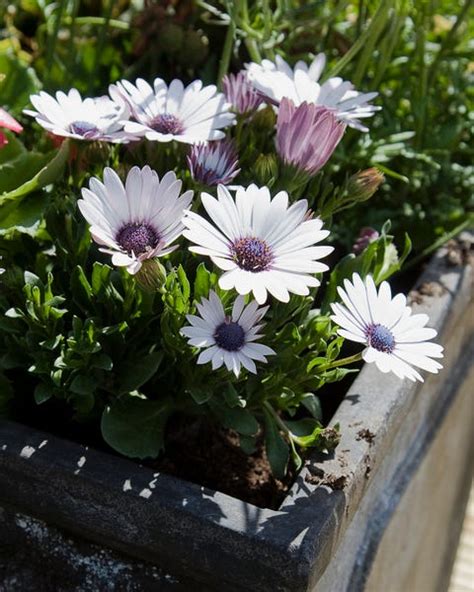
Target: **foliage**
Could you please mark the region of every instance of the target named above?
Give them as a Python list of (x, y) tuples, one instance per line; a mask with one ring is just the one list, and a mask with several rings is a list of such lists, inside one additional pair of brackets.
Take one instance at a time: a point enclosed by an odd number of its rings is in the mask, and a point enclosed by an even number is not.
[[(309, 2), (288, 1), (223, 2), (97, 2), (24, 0), (0, 14), (5, 24), (0, 42), (0, 103), (21, 120), (27, 130), (20, 140), (7, 133), (9, 144), (0, 151), (0, 248), (6, 262), (0, 293), (0, 414), (7, 414), (18, 390), (31, 384), (35, 404), (47, 406), (57, 399), (69, 406), (75, 421), (100, 423), (104, 440), (120, 453), (137, 458), (156, 457), (166, 445), (165, 432), (168, 419), (177, 413), (205, 415), (239, 434), (242, 448), (250, 454), (262, 435), (275, 476), (283, 476), (290, 460), (299, 468), (302, 448), (333, 449), (339, 434), (324, 428), (317, 390), (354, 372), (344, 364), (344, 341), (329, 317), (329, 306), (342, 280), (355, 272), (373, 275), (377, 284), (397, 272), (409, 255), (412, 237), (417, 252), (466, 223), (474, 186), (472, 164), (472, 93), (466, 82), (473, 72), (466, 3), (460, 5), (453, 1)], [(222, 76), (249, 59), (274, 58), (278, 53), (292, 62), (324, 50), (330, 59), (329, 75), (349, 76), (358, 87), (378, 90), (383, 108), (367, 135), (349, 131), (327, 167), (311, 179), (290, 178), (275, 156), (272, 108), (258, 111), (251, 124), (241, 118), (232, 133), (240, 152), (240, 184), (255, 182), (290, 191), (292, 201), (303, 196), (331, 227), (333, 239), (347, 251), (362, 225), (380, 228), (380, 236), (359, 255), (346, 254), (332, 269), (322, 290), (307, 297), (292, 297), (288, 305), (274, 301), (266, 318), (265, 343), (279, 353), (256, 376), (243, 372), (239, 378), (195, 364), (195, 352), (179, 332), (198, 303), (213, 288), (229, 306), (233, 296), (219, 289), (217, 272), (182, 247), (163, 260), (166, 278), (159, 290), (148, 291), (125, 271), (110, 267), (107, 257), (99, 253), (76, 206), (81, 186), (108, 165), (124, 173), (134, 164), (150, 163), (160, 174), (175, 168), (189, 188), (202, 189), (183, 172), (184, 154), (179, 146), (127, 149), (76, 145), (65, 140), (60, 149), (21, 114), (31, 93), (74, 86), (84, 93), (105, 93), (108, 84), (119, 78), (179, 77), (220, 83)], [(368, 203), (359, 203), (349, 193), (351, 175), (368, 166), (377, 166), (388, 177), (380, 192)], [(340, 213), (351, 206), (351, 216)]]

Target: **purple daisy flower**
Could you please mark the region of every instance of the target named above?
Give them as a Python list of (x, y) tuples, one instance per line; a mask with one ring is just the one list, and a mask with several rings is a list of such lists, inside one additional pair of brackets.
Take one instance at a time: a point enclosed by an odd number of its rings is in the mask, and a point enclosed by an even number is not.
[(191, 150), (187, 158), (189, 169), (194, 180), (209, 186), (220, 184), (225, 185), (229, 183), (237, 176), (240, 171), (238, 168), (238, 156), (233, 142), (229, 140), (224, 140), (207, 144), (200, 144), (192, 146)]
[(326, 163), (333, 153), (344, 133), (346, 125), (340, 122), (332, 111), (323, 106), (311, 104), (304, 102), (297, 107), (291, 100), (283, 98), (278, 112), (277, 125), (276, 145), (277, 151), (284, 163), (289, 164), (312, 175), (316, 174)]
[(264, 101), (263, 96), (254, 87), (249, 81), (245, 70), (235, 74), (230, 74), (225, 76), (222, 81), (223, 90), (226, 98), (236, 112), (242, 115), (255, 111)]

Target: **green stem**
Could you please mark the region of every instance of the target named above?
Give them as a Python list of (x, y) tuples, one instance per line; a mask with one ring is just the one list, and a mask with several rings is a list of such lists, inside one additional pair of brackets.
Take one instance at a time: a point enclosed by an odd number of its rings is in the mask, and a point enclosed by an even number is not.
[[(99, 71), (100, 64), (109, 26), (114, 5), (114, 0), (109, 0), (108, 7), (107, 5), (104, 18), (104, 22), (100, 29), (97, 42), (97, 46), (95, 54), (95, 60), (94, 73)], [(94, 84), (94, 77), (90, 77), (89, 88), (91, 92)]]
[(360, 84), (367, 70), (368, 65), (373, 58), (373, 55), (375, 48), (384, 29), (388, 19), (391, 2), (382, 2), (379, 7), (370, 24), (371, 35), (368, 37), (357, 64), (355, 72), (352, 77), (352, 81), (356, 87)]
[[(86, 16), (82, 17), (75, 17), (75, 25), (80, 25), (103, 26), (106, 24), (110, 27), (126, 31), (130, 29), (129, 23), (115, 19), (107, 19), (106, 17), (98, 16), (95, 17), (91, 16)], [(65, 16), (61, 21), (63, 24), (70, 25), (73, 19), (69, 16)]]
[(327, 79), (338, 75), (354, 58), (366, 45), (373, 35), (374, 29), (378, 29), (379, 25), (379, 20), (383, 16), (385, 20), (385, 13), (390, 5), (390, 1), (386, 0), (382, 0), (376, 13), (372, 19), (369, 25), (349, 50), (338, 62), (324, 78)]
[(49, 74), (48, 79), (52, 78), (51, 77), (51, 72), (53, 64), (54, 55), (63, 13), (65, 9), (66, 5), (66, 0), (60, 0), (58, 5), (56, 17), (54, 21), (54, 26), (53, 30), (52, 35), (48, 37), (46, 58), (47, 70)]
[(283, 421), (279, 415), (268, 401), (264, 401), (263, 405), (268, 411), (272, 416), (277, 424), (285, 433), (288, 437), (290, 440), (292, 436), (292, 435), (291, 431), (289, 429)]
[(320, 371), (324, 371), (338, 367), (358, 362), (362, 360), (362, 352), (353, 355), (345, 358), (338, 359), (333, 362), (326, 365), (321, 366), (317, 369)]
[(231, 18), (227, 31), (226, 35), (222, 54), (221, 59), (219, 63), (219, 67), (217, 79), (217, 83), (220, 88), (221, 86), (223, 77), (227, 74), (229, 67), (233, 48), (235, 31), (236, 27), (235, 22), (235, 18)]
[(239, 24), (240, 26), (247, 34), (244, 41), (247, 50), (251, 59), (255, 62), (260, 63), (262, 59), (258, 46), (254, 37), (250, 36), (257, 34), (253, 30), (250, 23), (250, 19), (247, 0), (243, 0), (240, 4), (241, 20)]
[(450, 231), (443, 235), (403, 266), (402, 271), (405, 271), (414, 267), (451, 239), (470, 226), (474, 226), (474, 215), (470, 215), (467, 219)]

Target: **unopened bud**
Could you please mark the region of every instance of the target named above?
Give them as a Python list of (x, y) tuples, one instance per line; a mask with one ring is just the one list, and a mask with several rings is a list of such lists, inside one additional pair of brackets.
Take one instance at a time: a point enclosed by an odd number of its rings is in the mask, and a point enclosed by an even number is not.
[(261, 132), (269, 134), (269, 130), (273, 130), (275, 126), (276, 122), (276, 116), (272, 107), (269, 106), (265, 108), (258, 110), (254, 115), (252, 119), (252, 128), (255, 132), (256, 135)]
[(348, 197), (356, 201), (365, 201), (371, 198), (372, 196), (383, 182), (385, 178), (383, 174), (378, 169), (373, 167), (359, 172), (350, 178), (347, 189), (348, 193)]
[(254, 165), (254, 170), (255, 180), (261, 185), (268, 185), (278, 177), (278, 165), (276, 157), (272, 154), (260, 154), (257, 159)]
[(137, 282), (144, 291), (152, 293), (159, 291), (166, 281), (166, 271), (162, 264), (160, 263), (158, 257), (144, 260), (140, 269), (134, 276)]

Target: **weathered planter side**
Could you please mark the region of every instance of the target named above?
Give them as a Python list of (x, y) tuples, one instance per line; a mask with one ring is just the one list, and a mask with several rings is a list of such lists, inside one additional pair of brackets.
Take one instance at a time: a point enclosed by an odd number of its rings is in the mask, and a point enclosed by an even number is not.
[[(374, 367), (364, 367), (332, 421), (341, 425), (342, 440), (333, 458), (310, 457), (279, 511), (258, 508), (227, 496), (150, 470), (127, 461), (8, 422), (0, 423), (0, 515), (4, 538), (0, 546), (0, 576), (2, 554), (8, 548), (12, 562), (20, 557), (26, 540), (32, 556), (55, 565), (60, 563), (76, 582), (63, 590), (81, 592), (85, 577), (90, 589), (107, 590), (105, 580), (112, 590), (149, 590), (307, 591), (330, 592), (390, 589), (443, 589), (426, 585), (440, 575), (432, 565), (448, 565), (452, 558), (446, 550), (458, 533), (453, 504), (462, 502), (466, 492), (469, 452), (466, 445), (471, 423), (469, 393), (473, 378), (468, 372), (473, 343), (472, 270), (469, 266), (447, 267), (442, 249), (420, 280), (425, 286), (415, 310), (428, 313), (446, 348), (445, 370), (419, 386), (378, 373)], [(137, 566), (134, 557), (141, 563), (139, 579), (132, 578)], [(100, 569), (83, 569), (83, 565), (100, 564)], [(102, 556), (93, 543), (105, 548)]]

